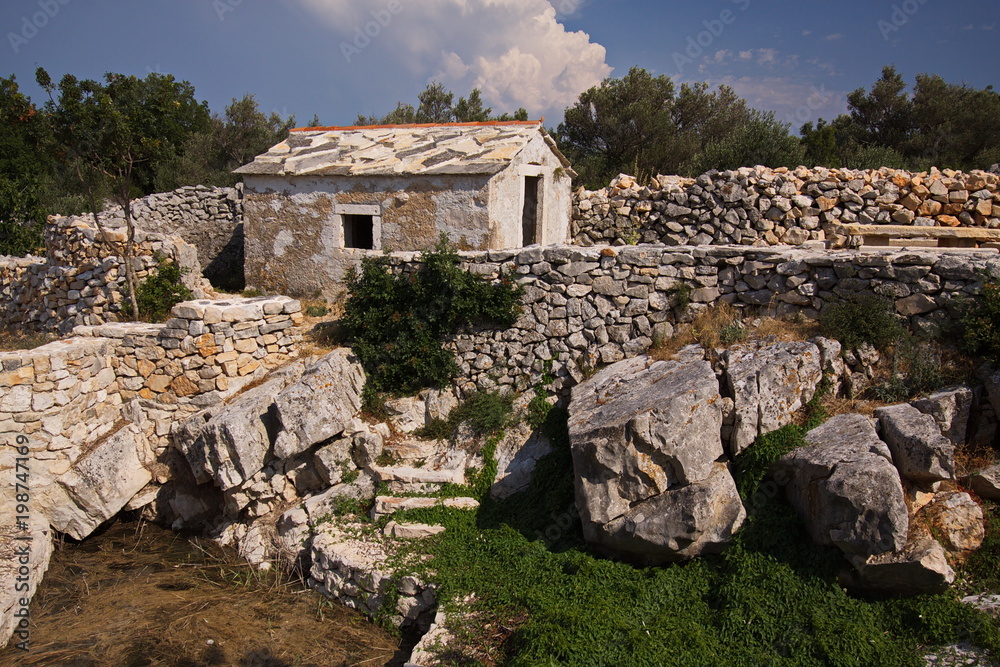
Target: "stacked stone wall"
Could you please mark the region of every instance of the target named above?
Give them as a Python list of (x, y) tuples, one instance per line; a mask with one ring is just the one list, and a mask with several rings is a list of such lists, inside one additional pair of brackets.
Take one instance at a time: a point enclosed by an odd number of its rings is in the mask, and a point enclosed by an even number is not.
[(167, 324), (114, 324), (74, 329), (73, 336), (32, 350), (0, 353), (0, 442), (12, 442), (19, 436), (27, 437), (33, 462), (44, 462), (44, 471), (36, 466), (34, 488), (43, 488), (72, 470), (98, 443), (130, 424), (139, 428), (146, 447), (139, 447), (141, 462), (150, 466), (166, 451), (171, 425), (192, 413), (218, 403), (297, 354), (301, 338), (297, 325), (301, 322), (300, 303), (284, 296), (219, 302), (196, 301), (178, 304)]
[(838, 248), (850, 240), (833, 232), (833, 224), (886, 224), (916, 226), (1000, 228), (1000, 175), (978, 171), (965, 173), (948, 170), (917, 173), (889, 169), (867, 170), (754, 167), (722, 172), (711, 171), (694, 179), (660, 175), (645, 186), (629, 176), (620, 176), (607, 187), (596, 191), (578, 190), (574, 197), (572, 234), (575, 245), (622, 245), (638, 243), (661, 243), (667, 245), (742, 245), (758, 247), (826, 242)]
[[(131, 211), (137, 228), (153, 233), (179, 237), (196, 247), (204, 276), (215, 284), (228, 286), (234, 282), (242, 282), (244, 257), (243, 252), (243, 183), (231, 188), (215, 188), (204, 186), (186, 186), (170, 192), (153, 194), (131, 202)], [(124, 213), (120, 207), (114, 207), (101, 214), (109, 228), (124, 227)]]
[[(46, 258), (0, 258), (0, 328), (31, 330), (67, 333), (79, 325), (98, 325), (119, 320), (126, 287), (126, 277), (122, 257), (111, 253), (108, 244), (98, 240), (101, 234), (89, 217), (66, 218), (57, 216), (50, 219), (46, 229)], [(196, 249), (178, 237), (137, 229), (135, 253), (136, 278), (140, 282), (154, 272), (162, 259), (174, 261), (182, 270), (185, 284), (200, 298), (211, 292), (211, 287), (202, 277)], [(124, 229), (105, 229), (106, 233), (118, 248), (125, 237)]]
[[(671, 336), (679, 323), (689, 322), (699, 311), (722, 301), (746, 312), (816, 319), (827, 305), (860, 292), (874, 292), (894, 302), (897, 313), (915, 330), (933, 332), (950, 317), (958, 302), (979, 294), (983, 274), (1000, 277), (1000, 257), (995, 250), (852, 250), (830, 251), (795, 248), (751, 248), (736, 246), (667, 247), (642, 245), (610, 248), (562, 246), (526, 248), (522, 250), (461, 253), (469, 270), (493, 279), (510, 270), (525, 290), (523, 313), (514, 326), (506, 330), (483, 329), (459, 334), (448, 343), (460, 363), (463, 381), (483, 387), (508, 386), (522, 390), (539, 383), (550, 362), (556, 390), (566, 390), (584, 378), (592, 368), (645, 353), (655, 340)], [(419, 265), (419, 255), (398, 252), (388, 258), (397, 271), (414, 271)]]

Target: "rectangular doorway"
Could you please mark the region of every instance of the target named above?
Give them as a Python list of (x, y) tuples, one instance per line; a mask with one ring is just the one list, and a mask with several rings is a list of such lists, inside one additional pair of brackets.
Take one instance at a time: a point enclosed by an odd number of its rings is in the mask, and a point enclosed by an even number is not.
[(524, 203), (522, 215), (522, 247), (540, 243), (539, 226), (542, 219), (542, 187), (543, 179), (539, 177), (524, 177)]
[(344, 235), (345, 248), (350, 248), (371, 250), (374, 249), (374, 223), (373, 216), (369, 215), (343, 215)]

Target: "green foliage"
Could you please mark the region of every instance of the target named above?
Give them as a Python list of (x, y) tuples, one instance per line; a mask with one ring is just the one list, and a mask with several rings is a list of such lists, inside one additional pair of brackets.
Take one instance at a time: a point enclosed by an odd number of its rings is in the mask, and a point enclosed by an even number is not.
[(839, 301), (825, 305), (820, 316), (820, 322), (825, 334), (839, 341), (848, 349), (856, 349), (866, 342), (878, 349), (883, 350), (905, 334), (905, 329), (896, 318), (894, 305), (892, 301), (884, 297), (868, 292), (863, 292), (848, 296)]
[(982, 288), (978, 296), (964, 303), (960, 317), (961, 336), (964, 347), (971, 353), (985, 356), (995, 362), (1000, 363), (1000, 280), (985, 275), (982, 280)]
[(697, 175), (705, 164), (728, 168), (745, 161), (791, 160), (791, 154), (800, 150), (782, 125), (766, 114), (753, 110), (726, 85), (713, 90), (705, 83), (675, 85), (667, 75), (653, 76), (643, 68), (634, 67), (622, 78), (610, 78), (581, 94), (578, 101), (566, 110), (565, 119), (556, 132), (559, 145), (573, 163), (581, 184), (593, 188), (602, 187), (620, 172), (631, 173), (643, 180), (659, 173)]
[(513, 396), (486, 391), (477, 391), (469, 396), (458, 406), (451, 410), (447, 418), (432, 420), (426, 425), (415, 432), (418, 437), (432, 439), (449, 439), (459, 425), (464, 423), (468, 424), (476, 435), (485, 436), (495, 435), (509, 424), (512, 412)]
[(985, 591), (995, 592), (1000, 591), (1000, 504), (993, 502), (984, 501), (983, 506), (986, 522), (986, 536), (980, 549), (969, 555), (963, 570), (964, 585), (974, 593), (981, 593)]
[(828, 124), (821, 120), (816, 128), (807, 123), (801, 130), (808, 157), (815, 164), (865, 169), (885, 166), (926, 171), (930, 166), (968, 170), (989, 168), (1000, 156), (1000, 96), (990, 85), (980, 91), (963, 84), (949, 84), (938, 75), (918, 74), (912, 92), (893, 66), (886, 66), (880, 77), (868, 90), (859, 88), (848, 95), (848, 112)]
[(419, 105), (415, 109), (413, 105), (399, 102), (395, 110), (383, 116), (372, 116), (358, 115), (356, 125), (410, 124), (420, 123), (484, 122), (489, 121), (528, 121), (527, 111), (522, 108), (512, 115), (506, 113), (494, 116), (492, 108), (484, 107), (479, 88), (473, 89), (467, 98), (461, 98), (454, 103), (454, 93), (445, 89), (441, 82), (432, 82), (418, 95)]
[(322, 317), (328, 314), (330, 311), (328, 307), (324, 305), (313, 305), (306, 308), (305, 315), (309, 317)]
[(868, 393), (877, 400), (888, 403), (905, 401), (941, 388), (949, 384), (944, 370), (940, 353), (929, 344), (917, 340), (908, 335), (899, 338), (892, 354), (892, 370), (888, 381), (869, 388)]
[(157, 190), (166, 191), (190, 184), (198, 184), (223, 187), (235, 185), (241, 178), (232, 171), (250, 162), (258, 155), (288, 137), (289, 130), (295, 127), (295, 116), (283, 118), (278, 113), (264, 114), (253, 95), (248, 94), (238, 100), (234, 98), (221, 117), (214, 115), (203, 130), (192, 134), (184, 141), (179, 151), (168, 159), (160, 161), (156, 168)]
[(709, 665), (855, 666), (884, 665), (919, 667), (924, 646), (966, 641), (995, 650), (1000, 644), (1000, 631), (984, 616), (947, 595), (877, 603), (850, 597), (837, 583), (836, 574), (845, 565), (839, 550), (815, 547), (794, 511), (777, 494), (755, 507), (732, 547), (722, 556), (702, 558), (690, 563), (645, 569), (596, 557), (586, 550), (574, 502), (572, 466), (564, 410), (552, 410), (554, 453), (540, 461), (530, 489), (500, 503), (485, 498), (478, 513), (440, 508), (404, 513), (405, 520), (442, 524), (447, 531), (411, 549), (434, 556), (395, 573), (430, 577), (437, 582), (445, 610), (466, 605), (459, 602), (474, 592), (481, 625), (474, 621), (460, 636), (471, 646), (453, 645), (449, 659), (455, 664), (474, 664), (470, 656), (496, 633), (484, 626), (498, 622), (514, 632), (503, 646), (493, 646), (497, 664), (518, 665), (668, 666)]
[(463, 327), (484, 324), (506, 327), (512, 325), (520, 310), (519, 302), (523, 291), (507, 274), (496, 284), (459, 268), (460, 260), (453, 247), (442, 238), (434, 250), (425, 252), (421, 269), (412, 275), (391, 275), (383, 258), (364, 258), (361, 272), (347, 276), (349, 295), (342, 321), (346, 339), (351, 342), (368, 375), (368, 382), (374, 391), (404, 395), (431, 386), (445, 386), (458, 371), (453, 355), (442, 348), (443, 340)]
[(789, 133), (789, 125), (775, 119), (772, 111), (765, 113), (754, 111), (750, 119), (732, 130), (728, 136), (709, 140), (704, 149), (695, 155), (689, 163), (681, 169), (686, 174), (699, 174), (712, 170), (724, 170), (761, 165), (772, 167), (796, 167), (804, 162), (805, 150), (800, 140)]
[[(174, 305), (189, 300), (193, 297), (192, 293), (182, 282), (182, 271), (173, 261), (161, 259), (157, 271), (142, 282), (137, 290), (136, 299), (139, 310), (138, 316), (142, 321), (153, 322), (161, 322), (167, 319)], [(133, 315), (130, 302), (124, 301), (122, 308), (123, 315), (132, 319)]]
[(675, 307), (682, 311), (686, 310), (692, 303), (693, 288), (686, 283), (678, 282), (667, 290), (667, 294), (676, 298), (676, 302)]

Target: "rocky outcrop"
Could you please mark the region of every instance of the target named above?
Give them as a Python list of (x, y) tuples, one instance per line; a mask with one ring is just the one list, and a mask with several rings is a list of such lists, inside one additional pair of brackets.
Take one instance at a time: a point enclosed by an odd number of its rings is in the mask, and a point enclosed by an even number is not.
[(239, 486), (262, 470), (270, 453), (280, 425), (272, 408), (276, 395), (289, 384), (296, 381), (304, 371), (304, 366), (298, 362), (262, 384), (243, 393), (227, 404), (212, 408), (196, 415), (182, 425), (175, 433), (175, 441), (187, 460), (198, 482), (203, 483), (211, 481), (224, 491)]
[(903, 477), (914, 482), (926, 485), (955, 477), (954, 444), (947, 438), (943, 436), (938, 424), (933, 417), (908, 404), (877, 408), (874, 414), (880, 425), (882, 438), (892, 452), (893, 462)]
[(834, 545), (849, 555), (869, 556), (898, 551), (906, 544), (909, 521), (899, 473), (893, 465), (889, 448), (879, 439), (871, 420), (860, 415), (849, 414), (835, 417), (806, 435), (807, 445), (781, 458), (775, 465), (776, 474), (788, 480), (787, 493), (790, 502), (807, 523), (813, 541), (822, 545)]
[(927, 521), (932, 533), (948, 551), (955, 552), (972, 551), (980, 548), (985, 537), (984, 517), (981, 507), (965, 492), (944, 492), (936, 495), (932, 502), (920, 510), (917, 517)]
[(733, 347), (723, 355), (730, 394), (734, 399), (735, 419), (729, 449), (731, 455), (736, 456), (753, 442), (760, 435), (777, 429), (791, 422), (793, 414), (811, 400), (824, 374), (820, 348), (812, 342), (773, 342), (763, 341), (754, 345)]
[(653, 563), (684, 559), (721, 547), (744, 520), (745, 513), (726, 465), (716, 463), (724, 454), (721, 439), (722, 417), (718, 382), (700, 347), (684, 349), (675, 361), (655, 362), (643, 356), (610, 366), (574, 389), (570, 410), (569, 430), (576, 482), (576, 496), (587, 540), (607, 551)]
[(319, 443), (341, 434), (361, 409), (361, 393), (365, 383), (365, 375), (359, 361), (349, 349), (341, 348), (325, 356), (307, 370), (299, 381), (281, 391), (274, 399), (275, 412), (282, 428), (275, 441), (275, 456), (282, 459), (289, 458), (307, 450)]
[(28, 525), (19, 528), (13, 521), (13, 515), (5, 516), (0, 522), (0, 648), (6, 646), (9, 641), (27, 651), (29, 647), (31, 614), (30, 603), (48, 567), (53, 548), (53, 536), (47, 522), (39, 512), (31, 515)]

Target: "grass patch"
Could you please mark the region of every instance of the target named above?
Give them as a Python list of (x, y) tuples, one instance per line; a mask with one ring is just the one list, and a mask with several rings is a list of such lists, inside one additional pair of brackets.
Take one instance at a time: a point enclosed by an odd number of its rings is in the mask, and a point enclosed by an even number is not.
[[(628, 666), (765, 665), (921, 666), (924, 646), (967, 640), (994, 651), (1000, 649), (1000, 631), (980, 613), (958, 602), (953, 595), (929, 596), (900, 601), (872, 602), (850, 597), (836, 582), (837, 571), (846, 564), (838, 550), (814, 547), (793, 510), (779, 497), (757, 505), (729, 551), (725, 555), (662, 568), (640, 568), (595, 557), (585, 548), (580, 523), (574, 509), (572, 470), (564, 410), (553, 409), (547, 421), (557, 451), (541, 461), (531, 488), (501, 503), (484, 498), (478, 514), (437, 508), (408, 513), (405, 519), (446, 525), (446, 532), (414, 548), (434, 557), (411, 571), (439, 583), (445, 607), (473, 613), (464, 621), (458, 642), (449, 649), (448, 664), (558, 665)], [(772, 442), (771, 454), (758, 456), (762, 463), (795, 442), (792, 437), (783, 444)]]

